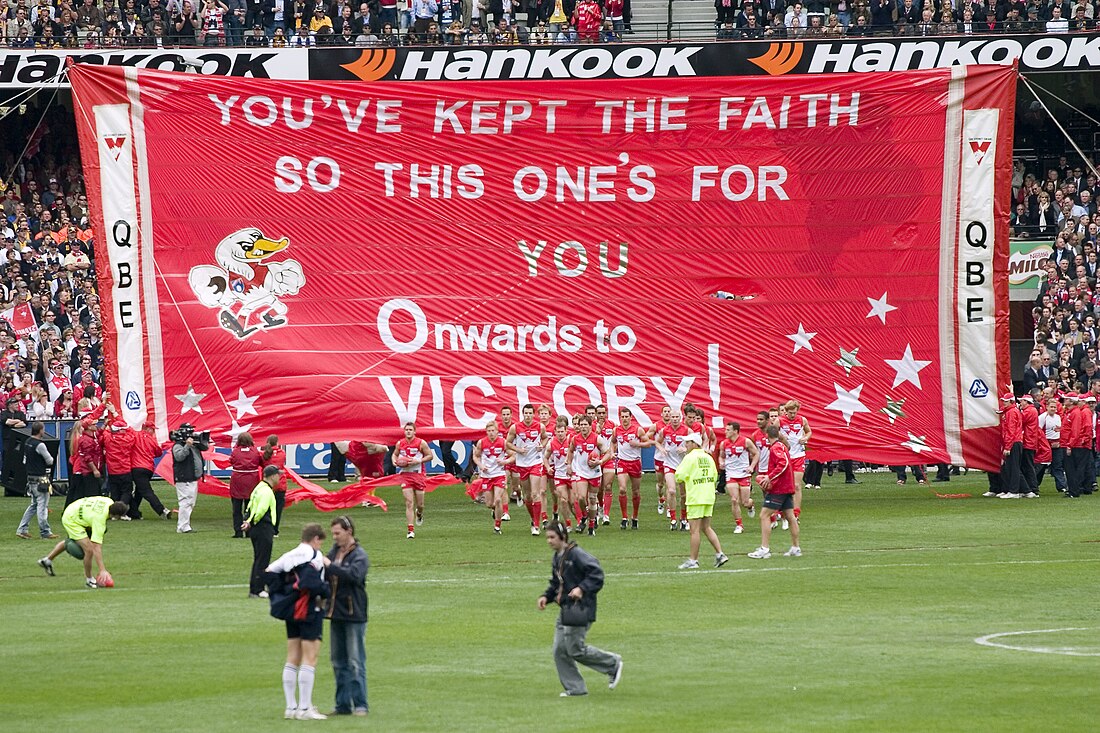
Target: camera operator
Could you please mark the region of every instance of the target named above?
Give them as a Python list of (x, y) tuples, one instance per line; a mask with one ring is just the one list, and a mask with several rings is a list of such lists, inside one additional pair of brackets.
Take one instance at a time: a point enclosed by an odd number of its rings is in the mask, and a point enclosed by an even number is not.
[(196, 434), (192, 425), (185, 423), (169, 435), (174, 444), (172, 448), (173, 472), (179, 507), (178, 512), (177, 533), (191, 533), (190, 517), (196, 502), (198, 490), (198, 482), (204, 473), (204, 460), (201, 453), (209, 448), (209, 432)]

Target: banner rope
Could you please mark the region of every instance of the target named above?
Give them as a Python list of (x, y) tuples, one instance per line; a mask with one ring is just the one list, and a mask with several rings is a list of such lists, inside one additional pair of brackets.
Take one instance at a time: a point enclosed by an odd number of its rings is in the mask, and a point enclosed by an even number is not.
[[(14, 176), (36, 136), (47, 113), (52, 107), (57, 98), (60, 86), (54, 86), (53, 94), (45, 106), (41, 115), (27, 139), (26, 143), (14, 162), (11, 171), (3, 180), (3, 190), (7, 190), (11, 186)], [(26, 99), (14, 105), (27, 103), (45, 88), (45, 86), (32, 88)], [(46, 83), (56, 80), (67, 74), (67, 70), (63, 70), (50, 79)], [(12, 113), (10, 109), (7, 114), (0, 116), (0, 122)], [(22, 92), (12, 96), (13, 101)]]
[[(1020, 73), (1019, 78), (1024, 83), (1057, 128), (1064, 136), (1074, 150), (1088, 166), (1092, 173), (1100, 175), (1093, 161), (1086, 155), (1073, 138), (1065, 129), (1059, 121), (1035, 91), (1035, 88), (1026, 76)], [(1100, 123), (1093, 119), (1047, 90), (1043, 89), (1044, 91), (1086, 117), (1094, 123), (1100, 126)]]

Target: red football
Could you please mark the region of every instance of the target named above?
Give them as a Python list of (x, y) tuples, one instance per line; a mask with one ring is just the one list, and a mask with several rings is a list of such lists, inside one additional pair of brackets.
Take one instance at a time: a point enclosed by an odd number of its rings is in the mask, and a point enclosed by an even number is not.
[(402, 467), (406, 467), (410, 465), (410, 460), (407, 456), (399, 455), (395, 462), (397, 466)]

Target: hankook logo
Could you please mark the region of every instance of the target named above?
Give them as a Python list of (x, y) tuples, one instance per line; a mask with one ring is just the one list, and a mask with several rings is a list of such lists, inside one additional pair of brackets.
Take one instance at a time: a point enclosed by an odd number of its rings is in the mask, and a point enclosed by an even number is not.
[(697, 75), (691, 58), (704, 48), (700, 46), (651, 48), (626, 46), (615, 48), (531, 48), (521, 47), (490, 49), (437, 50), (409, 50), (396, 77), (401, 80), (578, 79), (658, 77), (691, 77)]
[(358, 59), (348, 64), (341, 64), (341, 67), (347, 70), (363, 81), (375, 81), (383, 78), (391, 71), (396, 60), (396, 51), (392, 49), (372, 49), (363, 51)]
[(764, 70), (770, 75), (778, 76), (789, 73), (797, 66), (803, 55), (803, 43), (796, 43), (783, 42), (779, 43), (771, 43), (765, 53), (757, 57), (747, 60)]

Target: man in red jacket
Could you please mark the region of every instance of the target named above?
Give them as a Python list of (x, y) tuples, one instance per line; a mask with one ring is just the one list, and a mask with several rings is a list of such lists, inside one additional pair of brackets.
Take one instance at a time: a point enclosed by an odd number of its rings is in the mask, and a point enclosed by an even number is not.
[(142, 517), (139, 509), (142, 499), (146, 500), (156, 513), (166, 520), (171, 519), (171, 510), (165, 507), (151, 487), (151, 480), (154, 474), (154, 461), (164, 453), (164, 448), (156, 440), (153, 427), (147, 425), (140, 431), (133, 431), (133, 442), (131, 450), (131, 470), (134, 487), (134, 497), (130, 512), (137, 518)]
[(1039, 494), (1039, 489), (1036, 470), (1036, 453), (1039, 449), (1043, 434), (1039, 426), (1037, 409), (1034, 404), (1034, 397), (1030, 394), (1026, 394), (1021, 397), (1021, 413), (1023, 432), (1022, 478), (1027, 490), (1026, 498), (1037, 498)]
[(1023, 458), (1023, 425), (1021, 413), (1017, 407), (1015, 395), (1009, 392), (1001, 396), (1002, 405), (1000, 421), (1003, 457), (1001, 473), (1001, 491), (998, 497), (1008, 499), (1021, 497), (1022, 478), (1020, 469)]
[(1066, 488), (1065, 495), (1072, 498), (1080, 495), (1079, 475), (1077, 465), (1084, 455), (1078, 448), (1080, 437), (1080, 421), (1077, 407), (1078, 397), (1076, 393), (1063, 394), (1064, 406), (1062, 427), (1060, 438), (1061, 444), (1064, 449), (1064, 469), (1066, 477)]
[(1082, 438), (1083, 465), (1079, 464), (1079, 469), (1081, 476), (1080, 493), (1087, 495), (1094, 493), (1096, 481), (1095, 458), (1096, 418), (1095, 410), (1097, 403), (1096, 395), (1091, 392), (1082, 395), (1083, 406), (1082, 411), (1084, 416), (1082, 420), (1084, 426)]
[(767, 475), (760, 479), (761, 487), (766, 494), (761, 515), (761, 546), (747, 556), (756, 559), (766, 559), (771, 557), (769, 545), (773, 517), (780, 513), (788, 520), (792, 546), (784, 555), (798, 557), (802, 555), (799, 543), (799, 524), (794, 512), (795, 483), (793, 465), (787, 448), (780, 438), (780, 429), (777, 424), (769, 423), (765, 429), (769, 453)]
[(95, 421), (86, 419), (80, 424), (83, 431), (78, 438), (72, 460), (73, 472), (70, 478), (70, 487), (66, 499), (66, 506), (78, 499), (102, 494), (100, 481), (102, 477), (103, 465), (103, 445), (100, 432)]
[(102, 432), (104, 451), (108, 476), (107, 485), (110, 497), (115, 501), (121, 501), (131, 507), (123, 519), (128, 520), (140, 518), (140, 514), (134, 515), (133, 500), (132, 459), (131, 455), (134, 439), (134, 432), (117, 413), (111, 405), (106, 412), (111, 416), (111, 420)]

